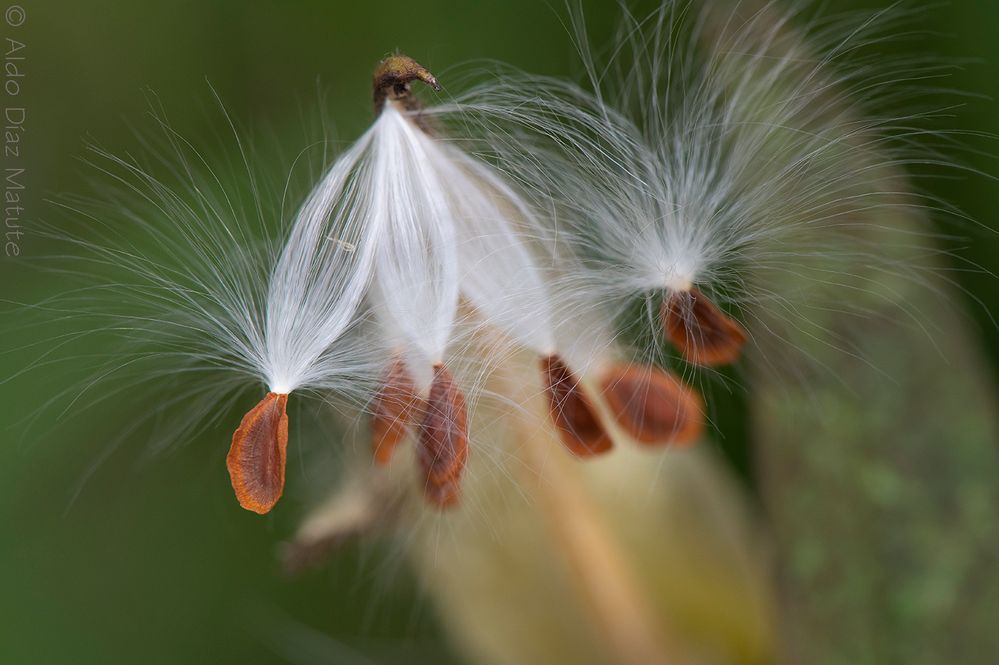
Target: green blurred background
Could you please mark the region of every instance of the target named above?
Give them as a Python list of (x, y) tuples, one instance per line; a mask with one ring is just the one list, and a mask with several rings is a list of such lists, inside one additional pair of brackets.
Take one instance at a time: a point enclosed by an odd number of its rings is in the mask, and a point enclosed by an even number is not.
[[(36, 333), (20, 330), (11, 309), (5, 305), (3, 375), (11, 378), (0, 386), (3, 446), (0, 468), (0, 663), (376, 663), (450, 662), (431, 611), (403, 572), (386, 566), (369, 550), (348, 548), (330, 568), (291, 578), (279, 573), (275, 545), (290, 535), (303, 506), (289, 502), (266, 519), (236, 509), (222, 463), (237, 414), (173, 451), (148, 459), (141, 440), (113, 449), (107, 443), (117, 432), (112, 409), (98, 419), (57, 417), (61, 410), (38, 410), (46, 398), (65, 387), (73, 370), (57, 364), (14, 377), (33, 356), (16, 351)], [(32, 303), (50, 294), (51, 280), (26, 264), (51, 249), (31, 232), (32, 219), (48, 216), (46, 199), (65, 192), (81, 192), (92, 173), (78, 159), (88, 136), (115, 153), (136, 149), (135, 132), (147, 131), (148, 89), (156, 92), (177, 132), (195, 140), (227, 133), (205, 80), (209, 81), (246, 132), (298, 136), (321, 96), (341, 138), (355, 137), (369, 121), (369, 72), (381, 57), (399, 47), (446, 80), (447, 68), (475, 59), (492, 58), (547, 75), (579, 74), (560, 6), (532, 0), (376, 2), (25, 0), (23, 26), (0, 25), (5, 35), (26, 43), (21, 96), (28, 113), (21, 158), (28, 170), (22, 257), (0, 262), (0, 299)], [(995, 144), (976, 133), (999, 133), (999, 109), (990, 99), (999, 93), (999, 3), (962, 1), (928, 11), (918, 20), (935, 34), (920, 47), (943, 56), (969, 58), (947, 85), (978, 94), (939, 126), (968, 130), (967, 143), (982, 154), (964, 157), (974, 168), (996, 174)], [(995, 215), (999, 185), (986, 177), (936, 179), (927, 186), (986, 227), (946, 224), (940, 230), (961, 236), (951, 241), (953, 276), (967, 292), (967, 312), (995, 376), (999, 376), (999, 335), (987, 312), (999, 310), (999, 224)], [(750, 455), (737, 397), (732, 400), (725, 441), (731, 457), (745, 476)], [(614, 26), (614, 2), (583, 2), (596, 44), (605, 43)], [(878, 3), (837, 3), (841, 6), (878, 7)]]

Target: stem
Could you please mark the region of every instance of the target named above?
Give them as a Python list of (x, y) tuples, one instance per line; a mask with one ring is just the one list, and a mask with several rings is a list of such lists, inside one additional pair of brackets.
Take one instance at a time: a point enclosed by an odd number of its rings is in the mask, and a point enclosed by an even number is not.
[(606, 522), (594, 505), (582, 482), (580, 475), (571, 465), (580, 463), (562, 452), (552, 454), (552, 437), (539, 436), (538, 418), (544, 418), (546, 414), (541, 413), (521, 420), (519, 427), (527, 466), (537, 473), (531, 474), (544, 516), (576, 582), (575, 587), (592, 622), (592, 628), (603, 634), (618, 663), (633, 665), (664, 665), (678, 660), (669, 656), (661, 619), (652, 612)]

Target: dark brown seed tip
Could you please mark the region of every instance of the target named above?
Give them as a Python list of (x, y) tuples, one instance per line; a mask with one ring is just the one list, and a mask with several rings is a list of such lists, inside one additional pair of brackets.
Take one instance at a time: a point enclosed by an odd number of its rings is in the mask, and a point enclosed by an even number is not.
[(436, 91), (440, 91), (441, 87), (435, 77), (426, 69), (410, 57), (400, 54), (396, 54), (383, 60), (376, 69), (373, 78), (373, 101), (376, 114), (380, 113), (386, 100), (400, 101), (407, 110), (416, 110), (417, 106), (415, 101), (411, 97), (410, 83), (416, 80), (421, 81)]
[(542, 359), (541, 364), (550, 415), (564, 445), (574, 454), (581, 457), (589, 457), (609, 451), (612, 447), (612, 441), (596, 414), (592, 403), (584, 391), (578, 380), (562, 359), (557, 355), (551, 355)]
[(695, 391), (664, 370), (649, 366), (623, 364), (613, 366), (602, 376), (601, 387), (608, 407), (621, 427), (635, 440), (644, 444), (686, 444), (695, 442), (702, 435), (704, 427), (702, 402)]
[(405, 439), (410, 425), (417, 419), (422, 404), (404, 361), (400, 358), (396, 358), (387, 371), (382, 387), (373, 400), (371, 426), (375, 462), (379, 464), (387, 464), (398, 445)]
[(667, 337), (688, 362), (704, 366), (715, 366), (729, 364), (737, 360), (748, 335), (738, 323), (723, 312), (695, 287), (687, 291), (672, 291), (663, 302), (660, 317)]
[(440, 365), (434, 367), (434, 375), (424, 413), (418, 428), (420, 434), (417, 455), (420, 466), (425, 475), (425, 492), (427, 500), (438, 507), (447, 507), (455, 505), (459, 499), (460, 478), (466, 464), (468, 455), (468, 435), (465, 399), (447, 369)]
[(240, 505), (245, 509), (261, 514), (267, 514), (281, 497), (284, 485), (288, 436), (287, 394), (268, 393), (259, 403), (244, 416), (232, 439), (231, 447), (226, 459), (231, 481)]

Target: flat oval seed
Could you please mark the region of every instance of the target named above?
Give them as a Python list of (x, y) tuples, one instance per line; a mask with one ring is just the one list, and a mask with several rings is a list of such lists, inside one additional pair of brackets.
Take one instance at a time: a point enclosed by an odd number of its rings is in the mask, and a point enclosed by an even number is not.
[(244, 416), (232, 439), (232, 443), (226, 461), (232, 485), (241, 506), (245, 509), (264, 515), (270, 511), (282, 495), (284, 485), (288, 434), (288, 422), (286, 410), (288, 394), (269, 393), (259, 403)]
[(737, 360), (748, 337), (742, 327), (710, 301), (702, 292), (693, 287), (688, 291), (676, 291), (669, 294), (662, 305), (660, 316), (667, 337), (688, 362), (704, 366), (715, 366), (729, 364)]
[(467, 461), (468, 447), (467, 415), (464, 397), (448, 371), (441, 365), (434, 367), (434, 376), (422, 420), (418, 427), (420, 436), (417, 451), (417, 458), (425, 476), (425, 492), (427, 500), (438, 507), (455, 506), (459, 497), (459, 481)]
[(702, 401), (694, 390), (663, 370), (654, 367), (625, 364), (612, 366), (603, 376), (601, 385), (604, 397), (610, 411), (620, 426), (637, 442), (650, 445), (661, 444), (688, 444), (697, 440), (703, 432), (704, 426)]
[(389, 368), (382, 387), (373, 400), (371, 426), (375, 463), (384, 464), (389, 462), (394, 451), (405, 438), (409, 427), (416, 419), (421, 407), (421, 402), (404, 361), (397, 357)]
[(576, 377), (562, 359), (555, 354), (542, 359), (541, 364), (550, 415), (559, 433), (562, 443), (574, 454), (581, 457), (589, 457), (609, 451), (612, 447), (612, 441), (601, 423), (591, 402)]

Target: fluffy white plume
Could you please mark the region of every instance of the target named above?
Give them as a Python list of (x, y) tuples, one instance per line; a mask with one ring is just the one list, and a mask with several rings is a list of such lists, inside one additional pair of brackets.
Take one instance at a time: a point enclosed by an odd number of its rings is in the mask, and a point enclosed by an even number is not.
[(454, 146), (448, 145), (441, 152), (450, 159), (447, 168), (451, 195), (459, 214), (459, 261), (461, 268), (461, 291), (489, 323), (495, 326), (525, 347), (547, 357), (555, 351), (552, 293), (547, 281), (549, 277), (538, 263), (546, 246), (527, 234), (536, 233), (542, 224), (520, 195), (507, 184), (496, 170), (472, 158)]
[(551, 298), (535, 252), (541, 249), (526, 235), (542, 226), (528, 206), (494, 169), (464, 153), (459, 147), (428, 133), (403, 109), (390, 102), (372, 128), (374, 140), (367, 167), (368, 225), (379, 230), (375, 276), (376, 296), (381, 320), (392, 329), (386, 334), (403, 338), (430, 365), (441, 363), (452, 338), (459, 294), (465, 296), (484, 320), (538, 353), (551, 354), (554, 345)]
[(188, 438), (193, 430), (221, 419), (238, 394), (266, 387), (274, 394), (295, 390), (332, 391), (359, 405), (368, 401), (382, 354), (380, 338), (358, 310), (373, 267), (372, 229), (359, 224), (356, 153), (366, 148), (363, 141), (337, 162), (311, 194), (302, 185), (315, 161), (305, 154), (290, 166), (280, 155), (259, 151), (236, 135), (229, 149), (238, 159), (221, 159), (175, 132), (160, 111), (153, 112), (161, 133), (144, 137), (145, 159), (119, 157), (92, 146), (89, 159), (102, 176), (91, 199), (65, 197), (58, 202), (68, 219), (49, 234), (65, 248), (56, 256), (57, 276), (67, 280), (58, 295), (31, 308), (47, 318), (72, 321), (73, 329), (57, 338), (46, 338), (48, 362), (85, 339), (91, 375), (51, 396), (53, 403), (65, 397), (81, 404), (145, 395), (140, 420), (156, 418), (162, 422), (153, 436), (158, 447)]
[[(817, 252), (841, 256), (843, 265), (878, 262), (876, 248), (864, 242), (859, 213), (882, 207), (926, 204), (894, 175), (899, 167), (939, 160), (932, 147), (911, 140), (928, 134), (919, 122), (932, 112), (932, 91), (907, 84), (914, 71), (923, 79), (943, 74), (944, 68), (928, 59), (893, 59), (865, 53), (866, 46), (885, 40), (904, 15), (809, 18), (806, 41), (792, 35), (787, 23), (805, 13), (808, 3), (797, 3), (795, 11), (781, 12), (771, 6), (757, 12), (745, 4), (734, 10), (671, 0), (646, 18), (628, 16), (610, 59), (600, 62), (589, 52), (581, 19), (576, 15), (581, 60), (589, 79), (585, 85), (504, 70), (435, 113), (457, 113), (484, 140), (477, 149), (533, 193), (534, 201), (556, 210), (558, 236), (581, 260), (584, 271), (569, 271), (573, 288), (588, 291), (593, 301), (614, 303), (619, 313), (641, 296), (659, 303), (665, 294), (689, 291), (696, 285), (724, 301), (745, 304), (769, 300), (774, 307), (788, 307), (787, 295), (773, 292), (775, 278), (797, 270), (796, 257)], [(879, 113), (884, 107), (898, 108), (900, 99), (906, 101), (906, 117)], [(836, 281), (834, 274), (805, 276), (801, 284)], [(894, 272), (916, 272), (912, 266), (880, 266)]]
[(442, 162), (445, 158), (436, 143), (394, 104), (386, 104), (372, 130), (374, 136), (367, 195), (371, 197), (369, 224), (381, 230), (375, 270), (376, 298), (384, 318), (429, 365), (441, 364), (453, 331), (458, 299), (458, 279), (455, 212), (447, 194), (453, 183), (446, 182)]
[(373, 201), (370, 195), (370, 167), (364, 160), (369, 153), (376, 154), (377, 136), (373, 128), (366, 133), (330, 167), (311, 193), (298, 213), (271, 278), (268, 291), (263, 365), (266, 369), (270, 391), (285, 394), (298, 387), (335, 387), (334, 378), (357, 373), (358, 365), (335, 344), (357, 317), (358, 307), (369, 285), (384, 221), (379, 201)]

